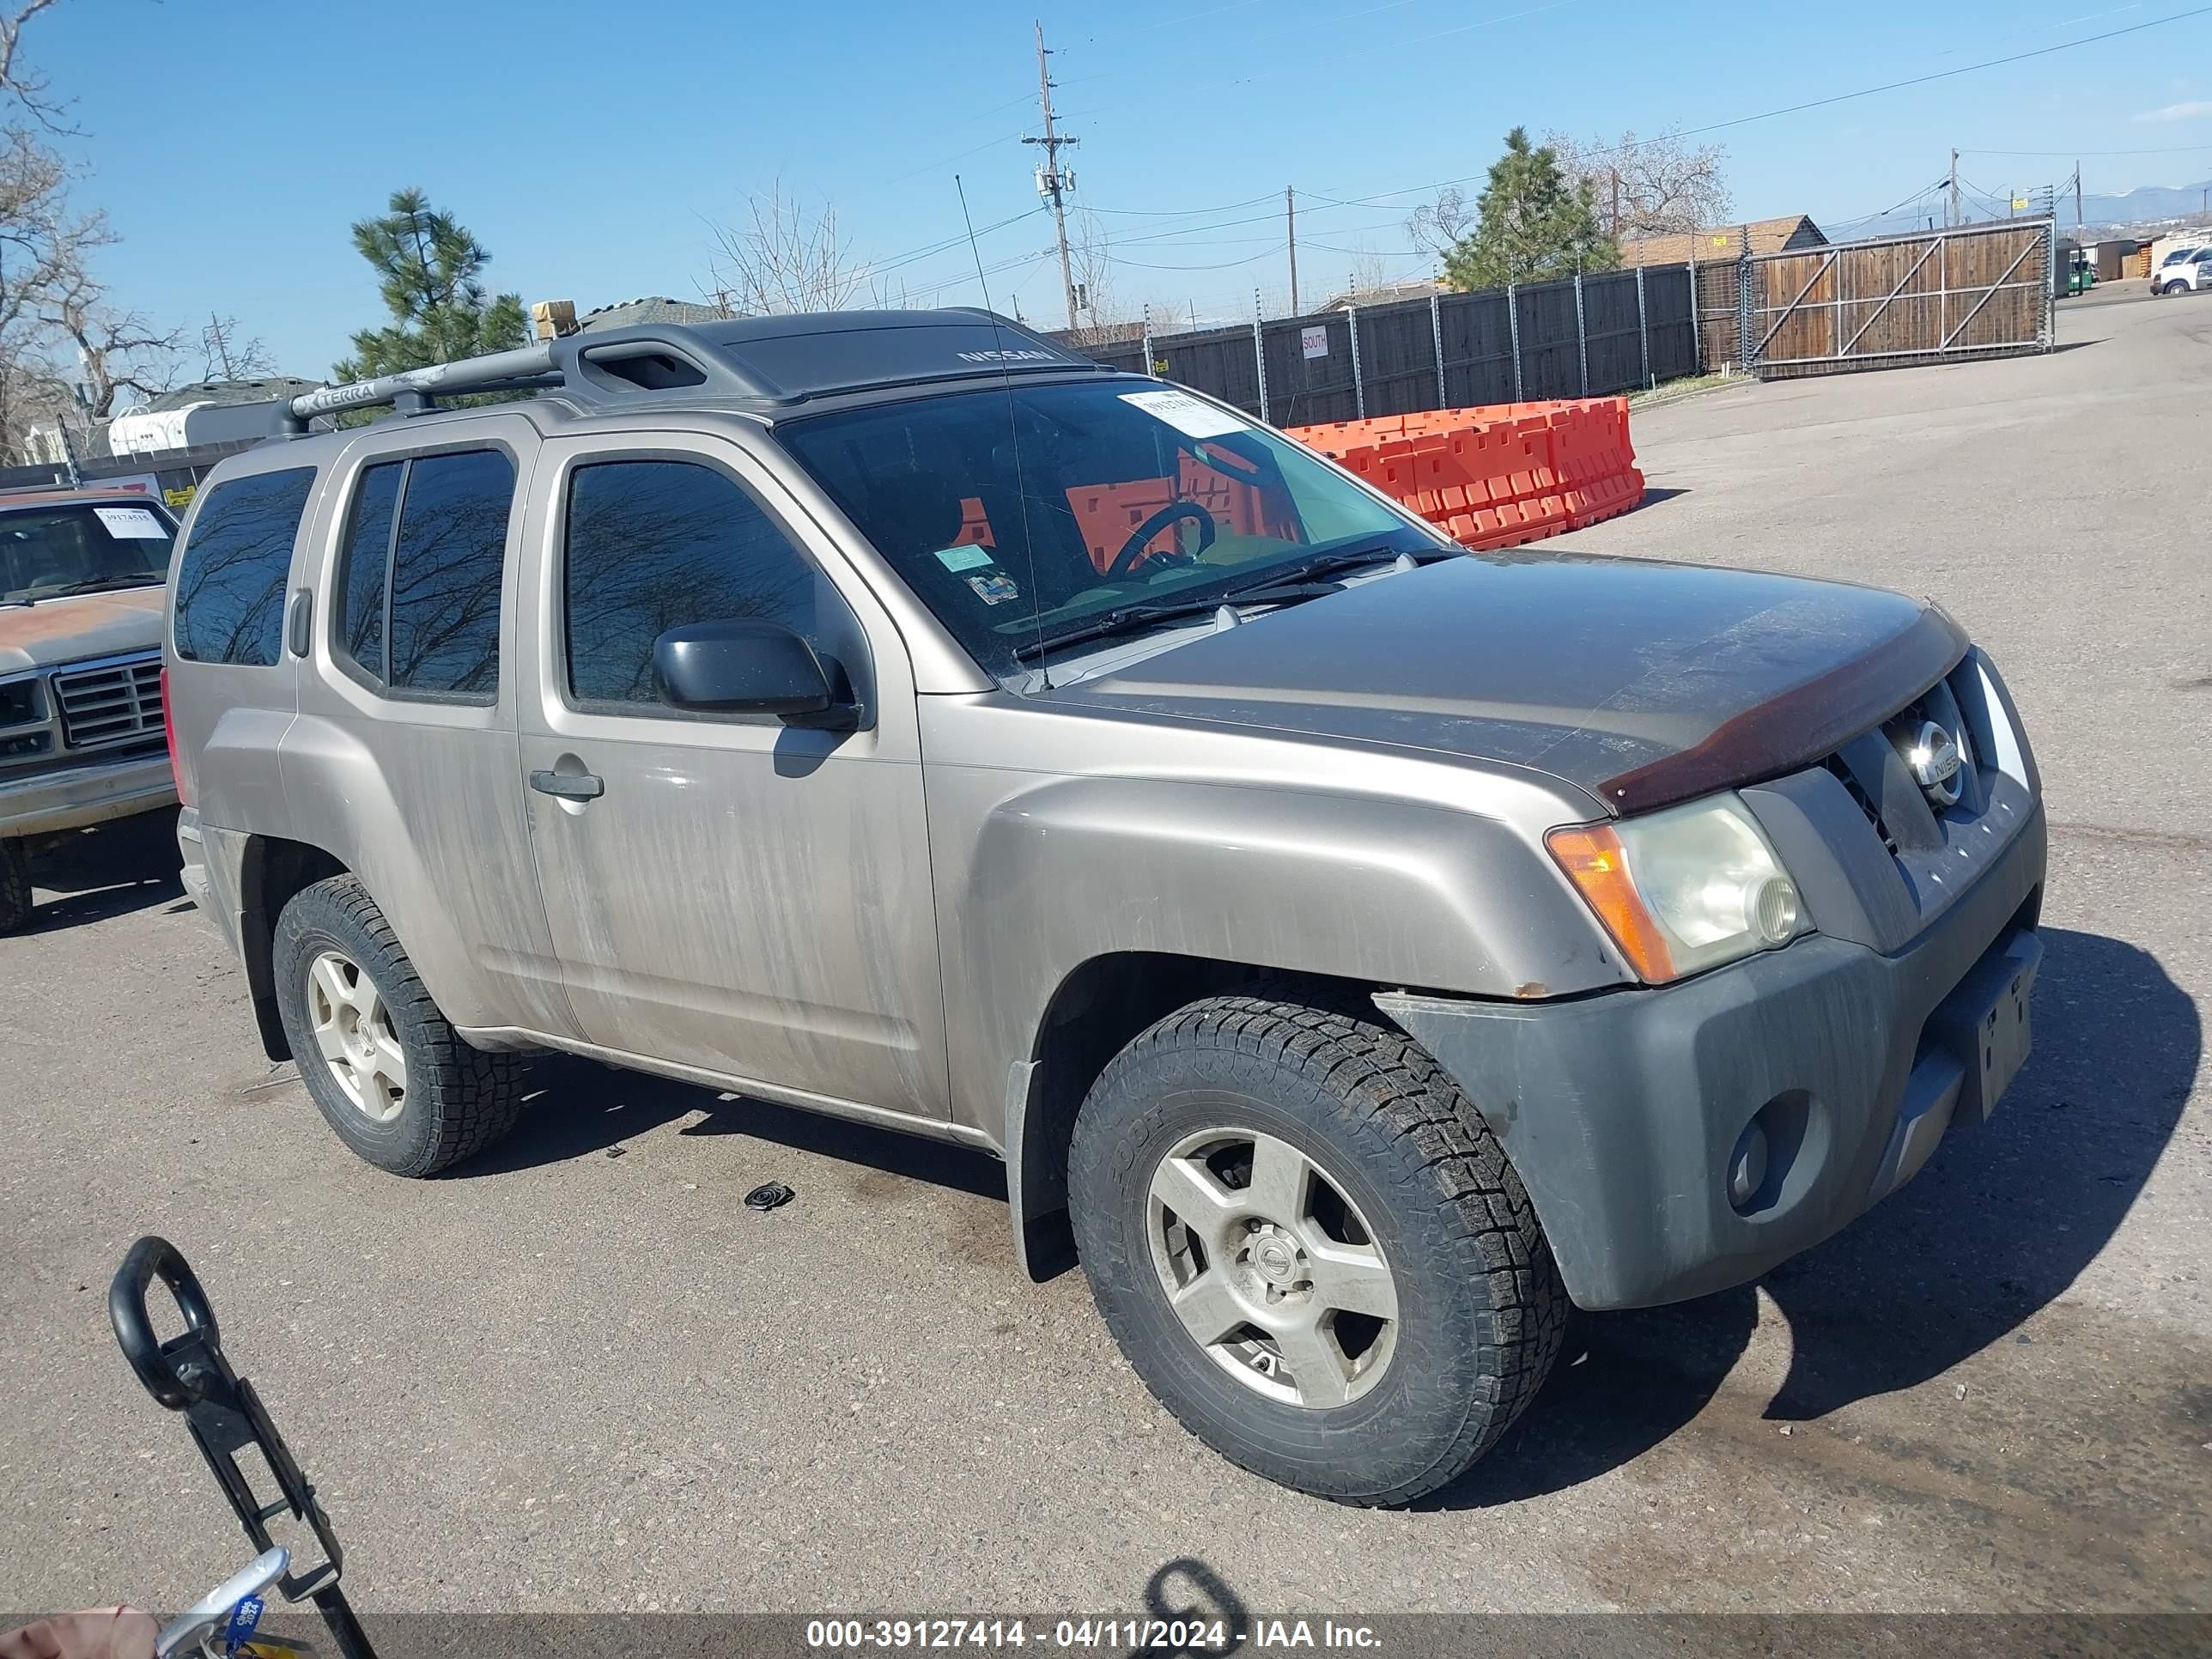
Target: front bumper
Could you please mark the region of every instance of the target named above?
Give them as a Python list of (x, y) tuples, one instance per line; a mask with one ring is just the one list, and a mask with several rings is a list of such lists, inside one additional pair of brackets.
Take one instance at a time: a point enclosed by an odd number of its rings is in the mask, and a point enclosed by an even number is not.
[[(1376, 1002), (1449, 1071), (1498, 1135), (1532, 1199), (1573, 1301), (1588, 1309), (1650, 1306), (1743, 1284), (1838, 1230), (1916, 1173), (1949, 1124), (1984, 1118), (2027, 1045), (2027, 1002), (2041, 951), (2033, 932), (2046, 863), (2046, 826), (2038, 804), (2005, 847), (1925, 931), (1893, 955), (1822, 933), (1674, 986), (1616, 992), (1564, 1003), (1516, 1005), (1385, 994)], [(1730, 1165), (1754, 1115), (1765, 1132), (1767, 1171), (1747, 1203), (1730, 1194)]]
[(174, 805), (177, 799), (168, 757), (164, 750), (118, 759), (81, 764), (0, 781), (0, 836), (17, 837), (64, 831)]

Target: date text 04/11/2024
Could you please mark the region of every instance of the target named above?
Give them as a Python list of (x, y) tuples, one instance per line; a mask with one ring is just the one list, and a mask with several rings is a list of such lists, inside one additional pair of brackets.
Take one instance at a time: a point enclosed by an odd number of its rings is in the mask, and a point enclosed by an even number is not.
[(1229, 1620), (1191, 1619), (1083, 1618), (1031, 1622), (1019, 1618), (922, 1618), (890, 1620), (810, 1620), (805, 1633), (809, 1649), (879, 1650), (1025, 1647), (1030, 1644), (1068, 1650), (1111, 1649), (1171, 1652), (1227, 1651), (1249, 1644), (1266, 1650), (1310, 1648), (1373, 1650), (1381, 1644), (1375, 1632), (1366, 1625), (1296, 1620), (1240, 1620), (1235, 1628)]

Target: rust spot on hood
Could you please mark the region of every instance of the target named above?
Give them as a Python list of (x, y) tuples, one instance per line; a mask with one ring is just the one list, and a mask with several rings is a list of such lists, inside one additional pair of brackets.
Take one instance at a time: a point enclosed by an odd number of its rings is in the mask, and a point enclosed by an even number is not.
[(1514, 998), (1523, 1000), (1536, 1000), (1545, 998), (1550, 994), (1548, 987), (1544, 981), (1530, 981), (1517, 986), (1513, 992)]
[(157, 583), (143, 587), (41, 600), (33, 606), (0, 605), (0, 673), (149, 648), (160, 644), (164, 586)]

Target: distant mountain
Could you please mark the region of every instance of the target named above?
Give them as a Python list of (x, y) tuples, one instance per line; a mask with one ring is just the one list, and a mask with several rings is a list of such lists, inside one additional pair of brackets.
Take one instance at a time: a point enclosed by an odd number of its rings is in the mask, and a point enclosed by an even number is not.
[[(2212, 223), (2212, 215), (2205, 211), (2208, 192), (2212, 192), (2212, 179), (2178, 186), (2140, 185), (2116, 194), (2084, 193), (2081, 204), (2081, 218), (2086, 228), (2148, 227), (2170, 220), (2191, 224)], [(1931, 210), (1924, 208), (1915, 213), (1892, 215), (1869, 221), (1824, 228), (1832, 236), (1856, 240), (1923, 229), (1929, 223)], [(2057, 219), (2062, 234), (2071, 233), (2075, 224), (2075, 203), (2069, 192), (2057, 201)], [(1985, 205), (1978, 208), (1971, 199), (1967, 204), (1970, 221), (1978, 222), (1989, 218)], [(1936, 224), (1942, 222), (1940, 198), (1932, 208)]]

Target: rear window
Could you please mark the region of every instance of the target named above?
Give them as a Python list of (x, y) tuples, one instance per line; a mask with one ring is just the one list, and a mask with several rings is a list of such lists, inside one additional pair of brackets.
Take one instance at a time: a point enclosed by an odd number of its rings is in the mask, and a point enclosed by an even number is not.
[(281, 654), (285, 592), (295, 541), (315, 476), (313, 467), (256, 474), (216, 484), (201, 504), (177, 570), (173, 629), (177, 654), (183, 659), (243, 665), (274, 666)]
[(516, 474), (504, 452), (485, 450), (432, 455), (381, 464), (365, 469), (349, 510), (333, 617), (333, 649), (381, 690), (450, 700), (490, 702), (497, 688), (501, 590), (507, 535)]

